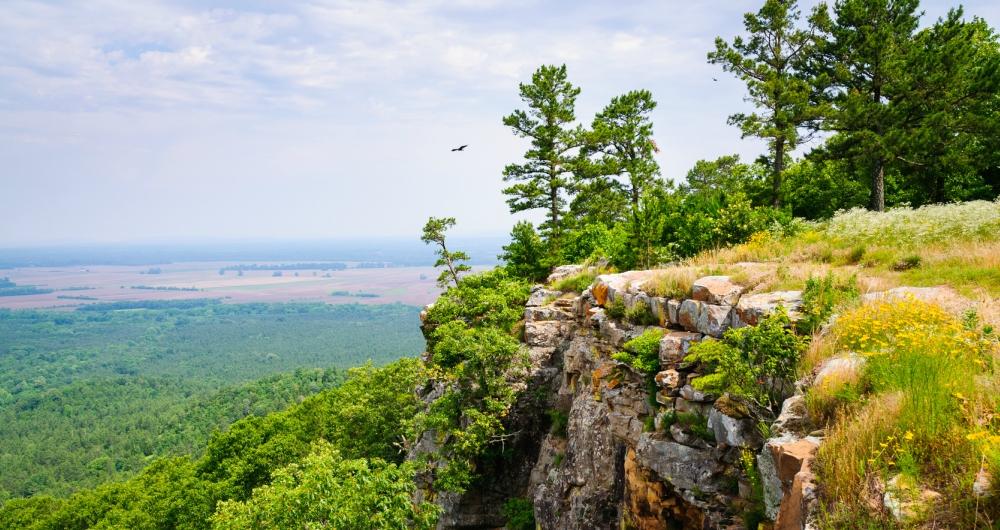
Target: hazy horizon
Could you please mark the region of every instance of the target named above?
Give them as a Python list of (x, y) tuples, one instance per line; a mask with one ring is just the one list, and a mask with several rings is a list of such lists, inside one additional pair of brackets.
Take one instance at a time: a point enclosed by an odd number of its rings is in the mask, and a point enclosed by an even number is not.
[[(352, 2), (345, 0), (308, 0), (279, 4), (220, 1), (208, 7), (187, 0), (139, 2), (119, 0), (55, 3), (15, 0), (0, 4), (0, 157), (4, 161), (0, 207), (0, 247), (193, 241), (417, 238), (427, 216), (455, 216), (455, 236), (506, 234), (516, 219), (538, 217), (509, 215), (502, 193), (502, 166), (519, 160), (528, 145), (502, 125), (501, 117), (522, 106), (516, 89), (540, 63), (567, 63), (571, 81), (582, 88), (576, 116), (583, 125), (614, 95), (636, 88), (649, 89), (659, 104), (653, 116), (664, 179), (680, 179), (696, 160), (736, 153), (751, 161), (764, 150), (763, 142), (741, 139), (738, 129), (726, 124), (726, 116), (746, 109), (744, 85), (704, 59), (716, 35), (729, 39), (742, 32), (742, 13), (760, 8), (758, 1), (692, 2), (641, 0), (630, 3), (502, 1)], [(966, 3), (966, 16), (979, 15), (995, 26), (1000, 17), (1000, 4), (980, 0)], [(946, 12), (948, 1), (923, 1), (925, 26)], [(470, 144), (463, 154), (449, 151), (459, 144)], [(816, 2), (801, 3), (805, 14)]]

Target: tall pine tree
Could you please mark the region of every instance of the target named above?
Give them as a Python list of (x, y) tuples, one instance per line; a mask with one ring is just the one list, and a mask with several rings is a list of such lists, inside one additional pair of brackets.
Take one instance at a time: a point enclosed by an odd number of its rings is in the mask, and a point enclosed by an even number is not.
[(520, 84), (520, 95), (527, 108), (516, 110), (502, 120), (517, 136), (531, 140), (531, 148), (524, 154), (524, 163), (507, 165), (503, 172), (503, 180), (514, 184), (503, 190), (512, 213), (535, 209), (547, 209), (547, 220), (539, 226), (547, 239), (550, 255), (558, 256), (564, 228), (564, 215), (568, 192), (572, 182), (576, 153), (581, 137), (580, 129), (572, 127), (575, 118), (575, 101), (581, 90), (568, 82), (566, 66), (543, 65), (533, 73), (531, 84)]
[(744, 14), (744, 26), (749, 35), (746, 39), (737, 36), (731, 44), (720, 38), (715, 39), (716, 49), (708, 54), (709, 63), (722, 65), (724, 70), (733, 73), (747, 85), (749, 100), (759, 110), (749, 114), (739, 113), (729, 116), (729, 123), (740, 128), (744, 137), (751, 136), (767, 139), (770, 148), (769, 163), (771, 170), (771, 202), (775, 207), (781, 204), (780, 189), (787, 155), (801, 143), (800, 129), (820, 115), (821, 107), (811, 103), (812, 86), (804, 67), (814, 52), (817, 30), (811, 21), (807, 30), (797, 27), (800, 13), (795, 0), (767, 0), (757, 13)]

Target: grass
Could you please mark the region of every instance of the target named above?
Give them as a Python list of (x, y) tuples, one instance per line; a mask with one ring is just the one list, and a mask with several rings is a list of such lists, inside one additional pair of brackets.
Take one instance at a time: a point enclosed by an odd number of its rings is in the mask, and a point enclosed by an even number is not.
[[(865, 287), (882, 290), (902, 285), (931, 286), (946, 284), (967, 297), (985, 299), (992, 305), (1000, 294), (1000, 200), (992, 202), (981, 201), (910, 208), (896, 208), (882, 213), (857, 210), (842, 212), (826, 222), (803, 223), (804, 228), (793, 235), (782, 238), (763, 233), (757, 234), (745, 244), (705, 252), (687, 261), (686, 267), (709, 266), (727, 268), (732, 273), (742, 271), (746, 278), (739, 283), (750, 286), (756, 293), (770, 290), (801, 289), (809, 275), (822, 276), (830, 272), (839, 278), (856, 274), (863, 294)], [(1000, 324), (992, 315), (1000, 309), (983, 307), (982, 311), (988, 320)]]
[(824, 517), (826, 527), (864, 526), (863, 521), (878, 521), (881, 515), (871, 507), (878, 506), (879, 487), (896, 474), (944, 496), (927, 515), (926, 524), (948, 527), (987, 528), (986, 522), (1000, 520), (998, 495), (976, 502), (970, 487), (981, 467), (992, 468), (996, 477), (1000, 469), (1000, 402), (1000, 344), (989, 328), (982, 327), (974, 316), (961, 320), (934, 304), (910, 298), (896, 301), (877, 300), (845, 312), (807, 354), (808, 362), (817, 363), (822, 356), (851, 350), (867, 359), (863, 371), (811, 389), (806, 400), (813, 418), (826, 422), (827, 438), (821, 446), (816, 466), (827, 508)]
[(643, 285), (643, 289), (648, 295), (674, 299), (684, 299), (690, 296), (692, 285), (697, 279), (705, 275), (696, 267), (683, 267), (664, 268)]

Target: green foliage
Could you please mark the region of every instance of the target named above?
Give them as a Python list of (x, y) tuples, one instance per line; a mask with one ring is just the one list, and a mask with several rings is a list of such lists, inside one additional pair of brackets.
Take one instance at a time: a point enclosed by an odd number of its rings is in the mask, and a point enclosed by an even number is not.
[(428, 311), (424, 326), (433, 378), (447, 390), (417, 417), (418, 431), (434, 431), (444, 442), (437, 453), (428, 457), (436, 463), (434, 483), (439, 490), (463, 492), (475, 477), (478, 460), (492, 444), (504, 438), (503, 420), (516, 396), (508, 380), (523, 371), (525, 361), (516, 333), (516, 324), (520, 321), (528, 294), (528, 285), (520, 279), (512, 278), (505, 269), (498, 269), (466, 277), (455, 287), (448, 289)]
[(507, 521), (505, 528), (509, 530), (534, 530), (536, 527), (532, 502), (528, 499), (524, 498), (510, 498), (505, 503), (502, 509), (503, 514)]
[(743, 514), (744, 524), (746, 528), (756, 528), (763, 522), (767, 521), (767, 517), (764, 504), (764, 493), (763, 482), (754, 453), (750, 449), (740, 449), (739, 464), (741, 469), (750, 486), (750, 494), (748, 506), (744, 509)]
[(553, 283), (550, 287), (554, 290), (565, 292), (572, 292), (581, 293), (592, 285), (599, 273), (595, 268), (588, 268), (580, 272), (561, 279)]
[(66, 495), (80, 488), (132, 475), (158, 456), (199, 452), (212, 433), (248, 415), (264, 416), (341, 382), (343, 374), (338, 369), (308, 369), (317, 366), (349, 367), (371, 359), (379, 365), (424, 347), (417, 328), (419, 308), (396, 305), (254, 304), (161, 304), (142, 310), (0, 311), (0, 434), (6, 450), (0, 452), (0, 488), (15, 497), (41, 494)]
[(681, 426), (692, 434), (701, 439), (710, 442), (715, 442), (715, 432), (708, 427), (707, 417), (701, 414), (690, 412), (673, 412), (673, 416), (669, 418), (671, 424), (675, 423)]
[(568, 82), (566, 65), (559, 66), (543, 65), (533, 73), (531, 84), (519, 84), (520, 98), (527, 106), (526, 110), (517, 110), (503, 119), (504, 125), (509, 126), (518, 137), (530, 139), (532, 148), (525, 152), (523, 163), (507, 165), (503, 171), (503, 181), (515, 183), (503, 190), (512, 213), (535, 209), (545, 209), (548, 218), (540, 227), (545, 235), (552, 255), (558, 255), (565, 222), (563, 216), (566, 203), (566, 193), (571, 184), (576, 158), (572, 152), (580, 143), (580, 131), (570, 127), (575, 120), (575, 101), (581, 90)]
[(702, 341), (692, 345), (689, 355), (685, 358), (685, 362), (696, 362), (701, 364), (704, 375), (694, 380), (691, 385), (700, 390), (718, 394), (727, 393), (748, 400), (762, 410), (757, 412), (773, 413), (790, 389), (797, 362), (805, 346), (805, 341), (794, 334), (789, 328), (790, 322), (786, 312), (780, 308), (777, 312), (766, 317), (756, 326), (730, 329), (718, 341)]
[[(240, 517), (271, 517), (278, 498), (320, 498), (339, 486), (358, 488), (358, 496), (343, 495), (303, 507), (287, 516), (309, 519), (325, 507), (345, 513), (370, 509), (369, 500), (383, 494), (395, 500), (386, 505), (386, 517), (405, 517), (402, 499), (413, 491), (412, 468), (401, 464), (403, 457), (398, 447), (406, 436), (412, 437), (417, 401), (412, 389), (426, 378), (417, 360), (405, 359), (381, 368), (365, 367), (351, 370), (347, 381), (339, 387), (321, 392), (284, 411), (237, 421), (227, 431), (215, 433), (200, 458), (180, 457), (156, 459), (134, 478), (79, 492), (61, 502), (42, 496), (7, 502), (0, 511), (0, 528), (64, 529), (105, 528), (161, 529), (178, 528), (206, 528), (219, 500), (250, 501), (230, 504), (220, 520), (232, 524), (254, 524)], [(415, 507), (408, 519), (415, 524), (430, 523), (435, 512)], [(281, 476), (282, 482), (254, 497), (252, 491)], [(351, 485), (356, 478), (374, 486), (374, 491)], [(314, 445), (321, 440), (329, 441), (328, 451)], [(31, 525), (18, 525), (18, 521), (34, 520)], [(299, 466), (280, 469), (303, 461)]]
[(454, 218), (438, 218), (430, 217), (424, 227), (421, 239), (425, 244), (434, 244), (438, 246), (436, 253), (439, 257), (435, 263), (434, 267), (447, 267), (441, 273), (437, 281), (439, 286), (445, 287), (450, 281), (457, 285), (459, 281), (459, 274), (471, 270), (471, 266), (458, 262), (470, 260), (467, 253), (460, 251), (449, 251), (446, 244), (446, 231), (457, 223)]
[(649, 328), (641, 335), (626, 342), (623, 346), (624, 350), (613, 355), (614, 359), (627, 364), (639, 371), (648, 374), (654, 374), (659, 371), (660, 366), (659, 359), (659, 346), (660, 340), (663, 336), (663, 330), (659, 328)]
[(729, 123), (740, 127), (744, 137), (754, 136), (766, 139), (770, 145), (771, 183), (771, 204), (778, 206), (781, 201), (782, 174), (787, 154), (795, 149), (800, 141), (799, 128), (819, 117), (821, 109), (814, 104), (814, 87), (810, 79), (808, 64), (815, 51), (815, 22), (811, 22), (807, 29), (797, 28), (800, 13), (795, 1), (767, 0), (757, 13), (747, 13), (744, 17), (744, 26), (749, 35), (746, 40), (737, 36), (731, 44), (718, 37), (715, 43), (716, 49), (708, 54), (709, 62), (722, 65), (725, 70), (733, 73), (746, 83), (750, 100), (759, 111), (749, 114), (738, 113), (729, 117)]
[(626, 307), (623, 298), (619, 297), (614, 297), (605, 307), (605, 312), (608, 318), (619, 320), (624, 318), (626, 313)]
[(554, 434), (563, 438), (566, 438), (569, 418), (566, 412), (556, 409), (551, 409), (547, 411), (547, 413), (550, 419), (551, 429)]
[(415, 489), (413, 464), (407, 463), (399, 465), (377, 459), (345, 459), (330, 443), (318, 442), (301, 462), (276, 470), (271, 484), (256, 489), (248, 501), (223, 501), (212, 518), (213, 528), (220, 530), (271, 528), (319, 528), (324, 527), (362, 529), (432, 529), (435, 525), (439, 508), (431, 503), (413, 504), (411, 497)]
[(831, 272), (824, 277), (820, 278), (809, 277), (802, 294), (802, 317), (796, 324), (797, 329), (801, 334), (811, 335), (820, 329), (827, 321), (838, 306), (855, 299), (859, 296), (856, 280), (854, 276), (842, 282), (836, 281)]
[(512, 276), (522, 278), (531, 281), (543, 281), (550, 271), (549, 260), (546, 246), (530, 222), (526, 221), (519, 221), (513, 228), (511, 234), (511, 242), (503, 248), (503, 253), (498, 257), (505, 262), (505, 267)]
[(626, 309), (624, 317), (630, 323), (638, 325), (652, 325), (660, 323), (646, 302), (640, 300), (635, 302), (632, 307)]

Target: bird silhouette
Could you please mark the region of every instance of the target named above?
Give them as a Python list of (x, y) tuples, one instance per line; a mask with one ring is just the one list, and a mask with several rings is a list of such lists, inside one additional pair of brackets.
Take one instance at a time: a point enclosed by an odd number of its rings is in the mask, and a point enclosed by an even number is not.
[(713, 79), (712, 77), (713, 81), (717, 82), (718, 80), (718, 79), (713, 77)]
[(458, 147), (451, 149), (452, 152), (461, 151), (463, 151), (469, 145), (462, 145)]

